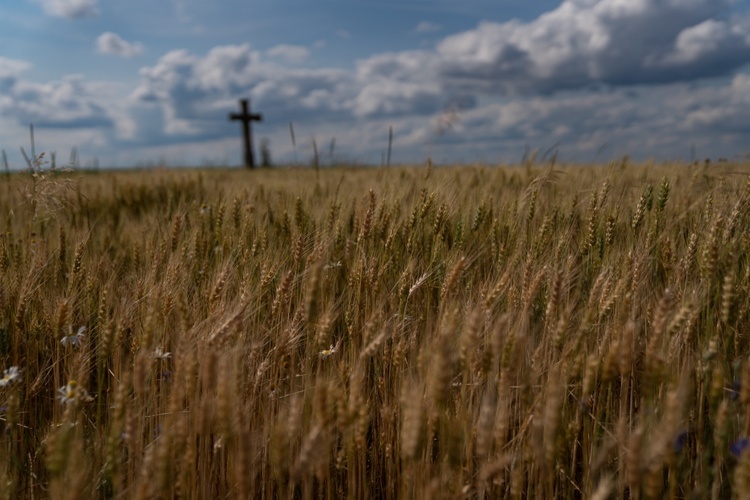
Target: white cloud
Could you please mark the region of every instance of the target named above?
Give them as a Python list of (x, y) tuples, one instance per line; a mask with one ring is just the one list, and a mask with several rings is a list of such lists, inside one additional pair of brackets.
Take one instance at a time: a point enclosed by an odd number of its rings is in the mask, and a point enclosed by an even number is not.
[(31, 67), (31, 64), (25, 61), (11, 59), (0, 56), (0, 78), (17, 78)]
[(359, 89), (355, 100), (354, 115), (361, 117), (388, 115), (399, 116), (412, 114), (423, 115), (435, 112), (440, 109), (442, 103), (449, 98), (436, 76), (438, 62), (432, 53), (425, 51), (404, 51), (395, 53), (382, 53), (357, 62), (356, 69), (356, 76)]
[(677, 74), (685, 76), (686, 70), (692, 72), (712, 69), (718, 73), (736, 68), (750, 60), (750, 37), (745, 27), (738, 24), (737, 20), (728, 22), (710, 19), (680, 31), (675, 41), (673, 48), (664, 57), (655, 60), (655, 64), (667, 68), (674, 68)]
[(386, 115), (390, 116), (415, 115), (422, 115), (432, 113), (438, 110), (444, 98), (439, 85), (426, 85), (414, 83), (390, 81), (386, 80), (365, 85), (358, 93), (355, 102), (354, 115), (360, 117), (365, 117)]
[(128, 42), (126, 41), (116, 34), (111, 32), (105, 32), (96, 39), (97, 52), (101, 54), (112, 55), (128, 58), (139, 55), (143, 52), (143, 45), (138, 42)]
[(645, 83), (652, 84), (679, 81), (685, 78), (709, 77), (723, 74), (750, 60), (750, 44), (746, 37), (740, 36), (743, 20), (731, 17), (725, 21), (715, 21), (714, 17), (725, 14), (729, 2), (722, 0), (598, 0), (566, 0), (557, 8), (529, 22), (482, 23), (475, 29), (447, 37), (437, 46), (441, 77), (454, 86), (479, 92), (509, 94), (543, 92), (584, 87), (593, 83), (616, 85)]
[(432, 22), (426, 21), (422, 21), (414, 28), (414, 32), (418, 34), (426, 34), (438, 32), (442, 29), (441, 25)]
[[(31, 64), (25, 61), (9, 59), (0, 56), (0, 90), (2, 90), (4, 94), (9, 91), (21, 75), (31, 68)], [(6, 99), (10, 99), (10, 96), (5, 95)]]
[(76, 18), (95, 17), (99, 15), (98, 4), (98, 0), (39, 0), (46, 14), (57, 17), (70, 18)]
[(422, 35), (429, 33), (435, 33), (441, 30), (443, 27), (436, 23), (428, 21), (421, 21), (414, 29), (414, 33)]
[(428, 51), (412, 50), (413, 51), (388, 52), (375, 55), (357, 62), (356, 67), (356, 74), (358, 79), (363, 82), (385, 79), (403, 81), (436, 82), (439, 61), (433, 53)]
[(45, 83), (39, 83), (24, 81), (17, 82), (12, 91), (15, 103), (6, 111), (13, 115), (22, 123), (34, 123), (40, 127), (81, 128), (89, 127), (112, 126), (112, 121), (107, 113), (105, 103), (101, 102), (92, 94), (86, 81), (79, 75), (65, 76), (62, 80)]
[(262, 112), (271, 117), (292, 113), (300, 117), (346, 112), (351, 107), (355, 89), (353, 76), (345, 71), (336, 69), (293, 69), (264, 60), (261, 53), (244, 44), (216, 47), (203, 57), (195, 56), (184, 50), (168, 52), (152, 66), (140, 69), (141, 82), (132, 95), (136, 102), (156, 104), (162, 109), (164, 120), (164, 131), (172, 135), (205, 133), (209, 130), (219, 130), (217, 123), (226, 124), (225, 113), (236, 106), (236, 98), (250, 96), (254, 102), (263, 106)]
[(31, 66), (29, 62), (0, 58), (0, 114), (6, 120), (25, 128), (31, 122), (39, 129), (51, 128), (65, 135), (65, 131), (82, 130), (94, 130), (99, 134), (108, 134), (121, 138), (133, 137), (136, 127), (126, 108), (126, 104), (121, 97), (124, 89), (123, 85), (110, 82), (92, 82), (79, 75), (66, 75), (62, 79), (39, 83), (24, 78), (24, 74)]
[(299, 63), (310, 57), (310, 50), (303, 46), (283, 44), (271, 48), (267, 51), (267, 55), (271, 57), (276, 58), (292, 63)]
[(487, 158), (497, 155), (506, 161), (518, 161), (526, 145), (543, 150), (557, 143), (564, 161), (602, 161), (627, 155), (640, 159), (652, 157), (689, 159), (690, 144), (696, 144), (699, 155), (716, 157), (737, 155), (747, 151), (745, 138), (750, 131), (750, 76), (738, 75), (727, 85), (697, 85), (690, 83), (677, 83), (660, 86), (639, 86), (599, 92), (572, 93), (544, 96), (520, 96), (510, 100), (492, 103), (458, 112), (451, 128), (443, 134), (439, 134), (438, 114), (433, 122), (422, 126), (420, 135), (432, 138), (435, 150), (458, 157), (481, 152)]

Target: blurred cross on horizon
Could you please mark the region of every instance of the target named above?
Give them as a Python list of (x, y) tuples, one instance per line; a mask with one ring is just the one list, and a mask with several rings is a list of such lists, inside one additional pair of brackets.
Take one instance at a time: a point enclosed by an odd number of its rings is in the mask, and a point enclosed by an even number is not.
[(249, 99), (240, 99), (241, 113), (231, 113), (228, 118), (232, 121), (241, 121), (243, 126), (244, 152), (244, 159), (245, 167), (252, 169), (255, 167), (254, 157), (252, 143), (252, 134), (251, 121), (262, 121), (263, 117), (262, 114), (253, 114), (250, 110), (250, 103)]

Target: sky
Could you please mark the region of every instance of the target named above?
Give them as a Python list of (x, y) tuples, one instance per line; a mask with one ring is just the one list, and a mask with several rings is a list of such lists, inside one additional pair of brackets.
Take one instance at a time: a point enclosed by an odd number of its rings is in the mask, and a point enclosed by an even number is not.
[(627, 156), (639, 160), (742, 159), (750, 150), (750, 0), (215, 0), (2, 0), (0, 7), (0, 145), (13, 169), (25, 166), (19, 147), (29, 150), (29, 124), (34, 124), (36, 152), (55, 153), (61, 165), (75, 146), (82, 165), (107, 167), (237, 165), (242, 162), (241, 126), (227, 117), (238, 110), (238, 99), (250, 98), (253, 112), (263, 113), (263, 121), (253, 124), (255, 146), (266, 139), (274, 163), (309, 163), (316, 142), (321, 163), (381, 164), (393, 129), (393, 163), (517, 163), (529, 150), (567, 162), (605, 162)]

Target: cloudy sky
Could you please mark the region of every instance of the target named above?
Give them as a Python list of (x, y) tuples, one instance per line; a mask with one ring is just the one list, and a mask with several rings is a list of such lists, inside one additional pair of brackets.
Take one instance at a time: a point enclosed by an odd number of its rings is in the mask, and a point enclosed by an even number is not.
[[(37, 151), (57, 151), (59, 159), (76, 145), (84, 164), (96, 158), (102, 166), (240, 164), (241, 158), (240, 125), (227, 119), (241, 97), (251, 97), (253, 110), (264, 114), (263, 122), (255, 125), (256, 143), (267, 137), (275, 162), (309, 161), (315, 137), (323, 160), (378, 164), (387, 146), (389, 126), (394, 132), (393, 162), (517, 162), (526, 150), (557, 151), (563, 161), (606, 161), (626, 154), (638, 159), (690, 159), (693, 150), (697, 157), (739, 158), (750, 152), (750, 0), (225, 0), (210, 2), (203, 0), (3, 0), (0, 4), (0, 144), (14, 167), (23, 165), (18, 146), (28, 147), (28, 123), (35, 125)], [(290, 139), (290, 121), (294, 126), (296, 148)]]

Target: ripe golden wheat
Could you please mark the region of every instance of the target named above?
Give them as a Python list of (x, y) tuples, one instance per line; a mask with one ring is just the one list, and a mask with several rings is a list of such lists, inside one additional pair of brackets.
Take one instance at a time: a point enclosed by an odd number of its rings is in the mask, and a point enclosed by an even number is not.
[(0, 428), (0, 498), (587, 498), (742, 497), (750, 494), (750, 166), (624, 165), (590, 167), (335, 169), (324, 171), (191, 171), (82, 174), (12, 175), (0, 183)]

